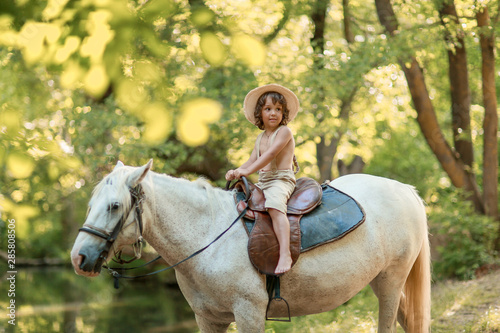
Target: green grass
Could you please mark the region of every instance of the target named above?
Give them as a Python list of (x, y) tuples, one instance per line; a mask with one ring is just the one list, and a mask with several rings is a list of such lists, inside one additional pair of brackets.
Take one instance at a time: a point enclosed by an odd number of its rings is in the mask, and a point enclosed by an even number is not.
[[(432, 322), (431, 326), (433, 333), (461, 332), (470, 333), (500, 333), (500, 271), (497, 271), (480, 279), (468, 281), (447, 281), (435, 283), (432, 290), (432, 307), (431, 312)], [(293, 318), (291, 323), (271, 322), (266, 322), (266, 333), (301, 333), (305, 332), (318, 333), (334, 333), (341, 332), (364, 333), (377, 332), (378, 310), (378, 301), (368, 286), (348, 302), (334, 310), (319, 314)], [(233, 324), (231, 331), (237, 332), (237, 327)], [(397, 332), (403, 332), (399, 324)]]
[(494, 273), (477, 280), (466, 281), (444, 282), (439, 283), (434, 286), (432, 295), (433, 301), (432, 315), (433, 321), (433, 332), (452, 332), (449, 328), (453, 328), (455, 332), (500, 332), (500, 270)]
[(345, 304), (331, 311), (319, 314), (293, 318), (291, 323), (271, 322), (267, 322), (266, 327), (266, 333), (293, 333), (312, 332), (316, 333), (347, 332), (376, 332), (378, 317), (378, 304), (377, 299), (369, 287), (367, 287)]

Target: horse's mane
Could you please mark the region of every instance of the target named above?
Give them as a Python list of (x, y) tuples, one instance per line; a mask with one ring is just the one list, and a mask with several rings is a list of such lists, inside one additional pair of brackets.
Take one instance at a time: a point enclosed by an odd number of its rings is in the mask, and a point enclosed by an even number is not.
[(213, 187), (205, 178), (201, 177), (196, 180), (193, 183), (202, 188), (206, 191), (211, 213), (211, 221), (215, 221), (218, 212), (222, 212), (226, 206), (221, 199), (225, 196), (221, 195), (226, 192), (219, 188)]
[[(186, 191), (187, 187), (196, 190), (204, 191), (205, 192), (210, 208), (213, 221), (217, 213), (224, 210), (228, 206), (224, 202), (224, 198), (227, 198), (227, 192), (218, 187), (214, 187), (206, 178), (200, 177), (193, 181), (183, 178), (178, 178), (174, 177), (164, 174), (160, 174), (153, 172), (151, 173), (160, 177), (160, 179), (167, 179), (171, 182), (169, 183), (180, 190), (178, 191)], [(156, 186), (151, 179), (151, 183), (153, 187)]]
[[(171, 185), (173, 191), (186, 191), (187, 188), (204, 191), (210, 208), (212, 220), (214, 219), (218, 211), (222, 211), (228, 205), (223, 202), (224, 194), (229, 193), (219, 188), (212, 186), (203, 176), (193, 181), (183, 178), (178, 178), (150, 171), (144, 180), (143, 185), (155, 192), (155, 187), (159, 186), (158, 180), (163, 180), (168, 181), (169, 188)], [(126, 210), (130, 209), (131, 201), (128, 187), (126, 183), (127, 175), (130, 171), (130, 167), (125, 167), (117, 169), (104, 177), (94, 188), (89, 205), (91, 205), (96, 198), (101, 196), (103, 191), (108, 188), (105, 186), (113, 185), (117, 200), (123, 204), (122, 208)]]

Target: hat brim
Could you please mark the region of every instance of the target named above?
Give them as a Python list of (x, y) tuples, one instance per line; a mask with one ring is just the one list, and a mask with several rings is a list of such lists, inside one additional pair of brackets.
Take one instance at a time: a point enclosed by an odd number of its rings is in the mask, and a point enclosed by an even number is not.
[(255, 108), (258, 100), (263, 93), (270, 92), (275, 92), (279, 93), (284, 96), (286, 100), (289, 113), (288, 118), (288, 122), (292, 121), (296, 116), (299, 110), (300, 105), (297, 97), (292, 91), (287, 88), (277, 84), (269, 84), (253, 89), (246, 95), (243, 106), (245, 115), (248, 120), (255, 125), (256, 121), (254, 114)]

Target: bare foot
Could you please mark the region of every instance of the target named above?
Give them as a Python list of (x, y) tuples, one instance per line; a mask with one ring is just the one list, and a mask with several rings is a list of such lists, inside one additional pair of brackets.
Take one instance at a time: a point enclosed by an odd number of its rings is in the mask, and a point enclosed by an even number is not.
[(292, 259), (290, 253), (287, 254), (289, 255), (280, 255), (280, 258), (278, 262), (277, 266), (275, 270), (275, 274), (277, 275), (281, 275), (287, 272), (291, 269), (292, 261)]

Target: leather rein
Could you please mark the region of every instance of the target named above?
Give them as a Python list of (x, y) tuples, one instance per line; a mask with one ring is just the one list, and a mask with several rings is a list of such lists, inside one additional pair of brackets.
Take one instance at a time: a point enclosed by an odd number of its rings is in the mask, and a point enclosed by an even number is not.
[[(104, 265), (102, 267), (106, 268), (114, 278), (114, 288), (119, 289), (119, 279), (135, 279), (153, 275), (175, 267), (201, 253), (218, 240), (236, 224), (245, 214), (248, 208), (248, 204), (244, 209), (228, 228), (220, 234), (210, 243), (184, 259), (171, 266), (146, 274), (135, 276), (129, 276), (123, 275), (117, 271), (131, 270), (141, 268), (161, 259), (161, 255), (152, 260), (140, 266), (127, 268), (111, 267)], [(121, 251), (115, 254), (118, 260), (112, 259), (119, 264), (125, 264), (140, 259), (142, 247), (143, 239), (142, 203), (145, 198), (145, 195), (140, 184), (133, 188), (128, 188), (131, 195), (131, 209), (135, 209), (135, 220), (138, 225), (140, 234), (136, 243), (133, 244), (135, 257), (128, 261), (121, 259)], [(123, 215), (118, 223), (110, 233), (100, 228), (90, 225), (84, 225), (79, 230), (106, 240), (106, 245), (99, 258), (104, 262), (112, 246), (124, 226), (124, 224), (131, 211)], [(246, 190), (246, 196), (245, 201), (247, 204), (250, 198), (250, 193), (247, 179), (242, 177)], [(139, 245), (139, 253), (135, 252), (136, 245)], [(226, 185), (226, 190), (229, 190), (230, 180)]]

